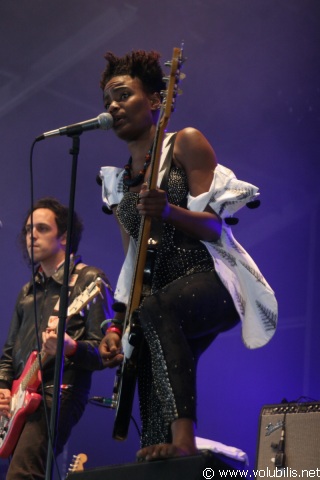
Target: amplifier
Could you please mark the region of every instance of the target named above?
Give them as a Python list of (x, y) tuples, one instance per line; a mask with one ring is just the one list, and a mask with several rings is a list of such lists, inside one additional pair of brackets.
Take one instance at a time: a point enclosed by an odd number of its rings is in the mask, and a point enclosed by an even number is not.
[(68, 480), (150, 480), (191, 480), (216, 479), (224, 478), (228, 480), (241, 478), (245, 479), (243, 462), (239, 462), (222, 455), (215, 454), (210, 451), (204, 450), (199, 454), (190, 456), (174, 458), (138, 463), (138, 462), (119, 465), (114, 465), (89, 469), (82, 472), (71, 473), (67, 476)]
[(267, 405), (262, 408), (260, 415), (258, 441), (257, 449), (256, 470), (259, 471), (256, 478), (262, 478), (271, 477), (275, 478), (312, 477), (320, 477), (320, 402), (313, 402), (311, 403), (289, 403), (273, 405)]

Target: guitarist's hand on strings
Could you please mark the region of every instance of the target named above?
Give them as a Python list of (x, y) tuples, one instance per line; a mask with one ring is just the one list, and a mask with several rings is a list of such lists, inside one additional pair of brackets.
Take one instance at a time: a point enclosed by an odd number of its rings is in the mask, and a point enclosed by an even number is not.
[(10, 417), (9, 413), (10, 411), (10, 405), (11, 393), (9, 389), (0, 389), (0, 415), (3, 415), (7, 417)]
[[(42, 334), (42, 348), (45, 353), (49, 355), (55, 356), (57, 351), (57, 346), (58, 340), (56, 330), (48, 328)], [(73, 339), (66, 333), (64, 335), (64, 354), (67, 356), (71, 356), (75, 353), (77, 346), (77, 342)]]
[(121, 340), (118, 334), (113, 332), (108, 332), (102, 340), (99, 346), (99, 350), (103, 363), (104, 367), (114, 368), (120, 364), (123, 360), (123, 355), (121, 352)]
[(147, 183), (143, 183), (140, 190), (139, 195), (139, 201), (137, 205), (137, 208), (140, 214), (165, 220), (169, 216), (170, 206), (167, 199), (167, 195), (164, 190), (156, 189), (149, 190)]

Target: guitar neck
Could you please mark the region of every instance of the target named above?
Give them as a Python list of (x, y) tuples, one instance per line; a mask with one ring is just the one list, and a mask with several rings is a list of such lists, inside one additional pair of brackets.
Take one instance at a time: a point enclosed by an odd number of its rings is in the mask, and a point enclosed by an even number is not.
[[(171, 70), (168, 87), (160, 113), (159, 119), (157, 124), (150, 167), (150, 174), (148, 184), (149, 189), (155, 189), (157, 185), (163, 142), (167, 125), (173, 108), (174, 98), (176, 92), (175, 88), (179, 77), (179, 68), (182, 60), (181, 55), (181, 49), (175, 48), (173, 51), (173, 56), (171, 62)], [(135, 264), (130, 294), (127, 307), (125, 326), (130, 322), (130, 318), (132, 314), (140, 305), (143, 286), (143, 282), (144, 270), (146, 262), (148, 243), (150, 237), (152, 221), (150, 217), (143, 216), (141, 219)]]
[[(148, 242), (150, 238), (152, 219), (146, 216), (142, 216), (140, 225), (139, 236), (137, 244), (137, 253), (135, 261), (135, 265), (131, 288), (130, 296), (127, 307), (127, 317), (131, 316), (132, 312), (138, 308), (140, 304), (143, 285), (144, 268), (145, 268), (147, 254)], [(154, 144), (154, 148), (150, 168), (151, 172), (148, 184), (149, 189), (153, 189), (157, 187), (158, 173), (161, 153), (162, 143), (160, 140), (159, 126), (158, 124)]]
[(37, 355), (34, 361), (31, 365), (28, 372), (25, 376), (21, 382), (21, 386), (22, 390), (26, 390), (29, 387), (36, 382), (39, 372), (47, 359), (50, 356), (42, 351), (39, 353), (34, 352), (35, 355)]

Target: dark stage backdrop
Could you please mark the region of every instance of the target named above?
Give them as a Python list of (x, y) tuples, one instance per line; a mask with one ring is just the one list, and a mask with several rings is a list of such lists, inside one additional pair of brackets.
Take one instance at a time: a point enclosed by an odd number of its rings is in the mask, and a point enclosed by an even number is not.
[[(198, 435), (240, 448), (248, 453), (251, 467), (255, 462), (259, 414), (262, 405), (305, 397), (312, 399), (320, 399), (319, 371), (320, 367), (319, 340), (320, 330), (316, 299), (319, 294), (319, 149), (319, 98), (320, 94), (319, 67), (319, 0), (100, 0), (10, 1), (0, 0), (0, 136), (1, 140), (0, 237), (1, 346), (5, 340), (16, 296), (22, 284), (28, 280), (29, 272), (21, 258), (16, 239), (24, 215), (30, 203), (29, 155), (33, 140), (43, 132), (94, 117), (103, 111), (99, 79), (105, 64), (103, 56), (108, 49), (120, 55), (132, 49), (154, 49), (162, 52), (163, 63), (171, 58), (172, 49), (185, 41), (185, 57), (183, 91), (171, 120), (170, 131), (191, 125), (203, 131), (215, 148), (219, 162), (235, 171), (238, 177), (259, 186), (261, 191), (261, 207), (253, 212), (246, 208), (239, 214), (240, 222), (234, 229), (235, 236), (249, 251), (276, 292), (280, 314), (278, 331), (268, 346), (251, 352), (243, 346), (239, 328), (223, 335), (206, 352), (199, 364)], [(124, 165), (128, 157), (126, 147), (117, 140), (112, 132), (93, 131), (83, 134), (81, 139), (76, 191), (76, 208), (86, 224), (81, 249), (84, 261), (103, 267), (114, 286), (123, 258), (120, 238), (114, 218), (101, 212), (101, 193), (95, 179), (101, 165)], [(117, 444), (111, 437), (114, 413), (109, 410), (89, 405), (83, 418), (73, 433), (61, 462), (65, 467), (73, 455), (84, 451), (88, 456), (87, 468), (133, 461), (139, 444), (137, 433), (133, 424), (126, 442)], [(35, 197), (51, 194), (67, 203), (69, 198), (71, 166), (71, 139), (58, 136), (36, 144), (33, 159)], [(92, 395), (111, 395), (114, 371), (104, 371), (94, 375)]]

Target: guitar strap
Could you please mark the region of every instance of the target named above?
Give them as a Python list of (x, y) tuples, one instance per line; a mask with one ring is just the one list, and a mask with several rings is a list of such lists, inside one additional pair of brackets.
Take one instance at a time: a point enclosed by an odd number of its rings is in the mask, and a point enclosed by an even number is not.
[[(144, 273), (144, 278), (142, 290), (142, 297), (150, 295), (151, 291), (151, 285), (152, 281), (153, 269), (156, 259), (157, 251), (161, 245), (163, 228), (163, 221), (156, 219), (152, 219), (150, 231), (150, 237), (147, 252), (147, 256), (145, 268)], [(160, 185), (160, 189), (167, 191), (168, 180), (172, 163), (172, 159), (174, 144), (176, 136), (175, 132), (170, 139), (170, 145), (169, 149), (166, 153), (166, 157), (169, 160), (166, 165)]]
[[(160, 189), (166, 191), (167, 189), (169, 176), (171, 168), (174, 145), (177, 133), (174, 133), (170, 140), (170, 147), (167, 153), (167, 157), (169, 160), (167, 163), (166, 168), (161, 181), (160, 185)], [(158, 246), (160, 246), (161, 242), (163, 226), (163, 222), (153, 218), (151, 225), (151, 233), (150, 238), (156, 241)]]
[(169, 161), (166, 167), (160, 186), (161, 189), (166, 190), (167, 188), (169, 175), (172, 163), (174, 145), (177, 134), (177, 132), (176, 132), (171, 136), (170, 143), (170, 147), (167, 154), (167, 159), (168, 157)]
[[(83, 268), (87, 266), (86, 264), (80, 262), (75, 266), (74, 273), (73, 272), (70, 276), (68, 287), (69, 285), (69, 297), (70, 297), (78, 279), (79, 275), (79, 274)], [(53, 310), (52, 315), (49, 317), (48, 322), (48, 328), (53, 329), (57, 328), (58, 320), (58, 316), (60, 305), (60, 298), (58, 298), (57, 302), (54, 307)]]

